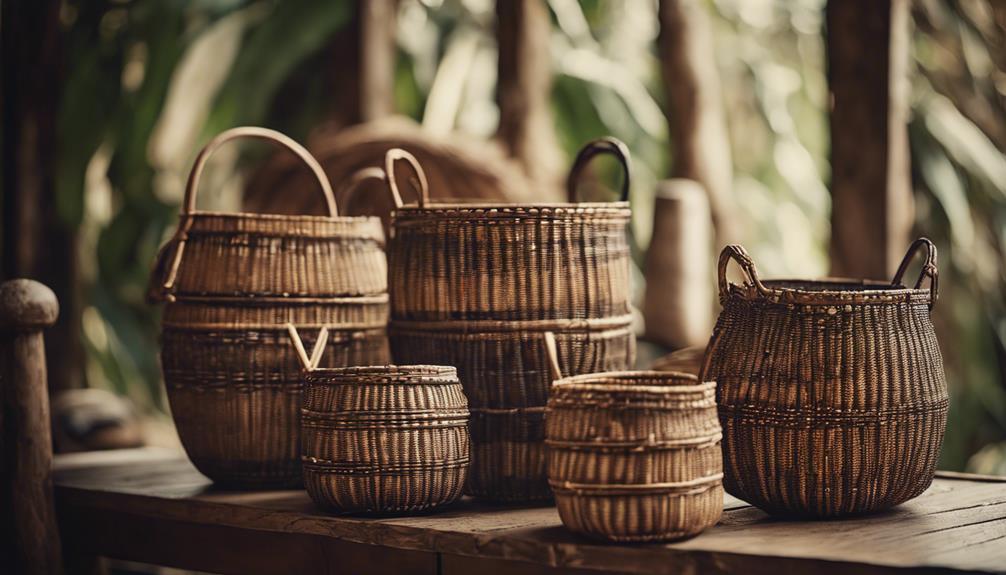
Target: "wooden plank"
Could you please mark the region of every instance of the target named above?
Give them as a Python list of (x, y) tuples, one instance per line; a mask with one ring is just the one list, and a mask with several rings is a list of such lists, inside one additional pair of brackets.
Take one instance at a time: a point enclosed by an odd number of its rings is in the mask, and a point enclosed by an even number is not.
[(71, 553), (78, 552), (178, 568), (237, 575), (276, 575), (294, 573), (392, 573), (433, 575), (438, 572), (436, 553), (361, 544), (322, 535), (310, 535), (177, 521), (113, 510), (97, 513), (85, 506), (79, 506), (69, 501), (60, 501), (60, 527), (66, 536), (66, 547)]
[(829, 84), (833, 102), (831, 114), (832, 212), (832, 233), (831, 248), (832, 274), (841, 277), (889, 279), (909, 242), (914, 212), (909, 161), (907, 130), (908, 109), (909, 9), (908, 0), (831, 0), (826, 7)]
[(473, 557), (566, 569), (581, 569), (633, 573), (697, 571), (714, 573), (761, 572), (783, 569), (811, 569), (833, 573), (851, 566), (874, 572), (904, 568), (925, 569), (934, 572), (1002, 572), (1006, 566), (1006, 548), (1001, 537), (1006, 535), (1006, 483), (940, 478), (923, 496), (890, 511), (865, 517), (830, 521), (808, 522), (778, 520), (729, 497), (721, 523), (694, 539), (665, 545), (629, 546), (599, 545), (574, 536), (562, 526), (554, 507), (503, 507), (486, 505), (467, 499), (439, 513), (412, 517), (375, 518), (328, 515), (315, 509), (304, 491), (240, 492), (217, 490), (180, 456), (133, 465), (118, 462), (87, 466), (79, 458), (67, 467), (59, 461), (57, 478), (59, 510), (70, 505), (81, 517), (113, 512), (159, 521), (332, 538), (357, 544), (440, 553), (445, 565), (470, 565), (464, 560), (447, 556)]

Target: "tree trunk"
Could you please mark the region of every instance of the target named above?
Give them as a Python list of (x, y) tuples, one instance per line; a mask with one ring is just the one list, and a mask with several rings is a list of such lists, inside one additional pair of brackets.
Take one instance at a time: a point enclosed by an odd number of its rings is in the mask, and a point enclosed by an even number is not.
[(833, 104), (831, 113), (832, 173), (831, 191), (833, 200), (831, 254), (832, 274), (837, 276), (889, 279), (909, 241), (913, 222), (913, 209), (907, 127), (908, 108), (909, 8), (907, 0), (831, 0), (826, 8), (829, 81)]
[(667, 96), (666, 112), (674, 151), (672, 177), (695, 180), (700, 183), (708, 195), (717, 247), (734, 240), (739, 236), (732, 213), (732, 187), (733, 171), (728, 133), (724, 116), (721, 89), (707, 9), (704, 2), (697, 0), (661, 0), (659, 7), (660, 27), (659, 46), (663, 82)]

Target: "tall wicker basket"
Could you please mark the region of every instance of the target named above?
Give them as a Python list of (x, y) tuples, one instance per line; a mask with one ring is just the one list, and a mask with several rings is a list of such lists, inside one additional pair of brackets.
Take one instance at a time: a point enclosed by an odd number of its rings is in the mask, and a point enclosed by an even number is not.
[[(383, 229), (375, 217), (340, 217), (327, 179), (312, 156), (292, 139), (271, 130), (246, 127), (226, 131), (210, 141), (197, 158), (189, 178), (177, 233), (160, 252), (151, 281), (151, 297), (166, 302), (162, 323), (162, 367), (173, 416), (184, 447), (198, 469), (216, 482), (241, 487), (300, 485), (301, 478), (299, 431), (301, 383), (297, 358), (288, 344), (285, 325), (290, 322), (303, 327), (329, 326), (336, 344), (321, 362), (326, 366), (384, 364), (389, 358), (386, 330), (388, 307)], [(287, 216), (196, 211), (197, 186), (208, 158), (221, 145), (237, 138), (257, 138), (277, 143), (293, 151), (311, 168), (325, 196), (329, 216)]]
[[(797, 281), (761, 281), (752, 260), (740, 246), (726, 246), (719, 260), (720, 297), (723, 307), (704, 359), (701, 379), (717, 381), (720, 419), (724, 429), (725, 486), (729, 492), (771, 513), (811, 517), (830, 517), (881, 510), (920, 495), (931, 483), (941, 447), (946, 423), (948, 398), (942, 362), (930, 314), (938, 293), (937, 250), (927, 238), (914, 241), (891, 283), (847, 280)], [(919, 249), (926, 254), (920, 277), (911, 289), (901, 283), (910, 262)], [(744, 285), (728, 284), (725, 271), (732, 260), (738, 263), (746, 276)], [(930, 278), (930, 289), (921, 289), (925, 278)]]
[(302, 414), (303, 465), (305, 485), (310, 496), (319, 506), (333, 511), (390, 514), (419, 512), (449, 504), (461, 497), (469, 462), (469, 442), (467, 402), (454, 367), (441, 366), (374, 366), (319, 369), (317, 363), (329, 335), (324, 328), (316, 341), (314, 353), (309, 357), (292, 324), (290, 334), (305, 367)]
[[(618, 140), (606, 139), (589, 143), (578, 156), (568, 179), (569, 202), (552, 204), (494, 204), (474, 203), (430, 204), (425, 177), (416, 159), (403, 150), (390, 150), (385, 164), (389, 187), (396, 203), (389, 252), (392, 321), (389, 328), (394, 358), (398, 362), (456, 365), (472, 410), (472, 462), (467, 493), (496, 501), (527, 501), (551, 498), (545, 470), (543, 411), (549, 390), (548, 362), (540, 347), (541, 334), (553, 330), (563, 353), (563, 368), (572, 374), (626, 369), (634, 360), (635, 342), (631, 328), (629, 281), (630, 252), (625, 230), (630, 216), (628, 201), (628, 152)], [(608, 203), (576, 203), (579, 176), (591, 158), (600, 153), (612, 154), (626, 171), (620, 201)], [(404, 205), (395, 172), (396, 161), (405, 160), (411, 167), (418, 203)]]
[(723, 506), (721, 430), (717, 419), (714, 382), (700, 382), (694, 375), (670, 372), (630, 371), (589, 374), (561, 379), (557, 361), (554, 382), (546, 413), (546, 443), (548, 447), (548, 474), (562, 522), (571, 530), (592, 538), (614, 542), (646, 542), (674, 540), (697, 534), (718, 522)]

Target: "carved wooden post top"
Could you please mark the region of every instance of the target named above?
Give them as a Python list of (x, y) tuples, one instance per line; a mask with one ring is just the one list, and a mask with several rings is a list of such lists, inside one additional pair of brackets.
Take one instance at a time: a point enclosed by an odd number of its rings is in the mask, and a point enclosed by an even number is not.
[(58, 301), (52, 290), (46, 286), (36, 281), (27, 279), (15, 279), (0, 283), (0, 331), (11, 332), (36, 331), (52, 326), (58, 317), (59, 309)]

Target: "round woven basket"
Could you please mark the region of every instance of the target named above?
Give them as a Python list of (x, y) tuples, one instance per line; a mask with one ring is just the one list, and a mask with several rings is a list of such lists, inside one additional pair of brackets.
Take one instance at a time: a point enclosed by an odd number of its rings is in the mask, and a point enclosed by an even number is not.
[(548, 447), (548, 474), (562, 522), (571, 530), (592, 538), (614, 542), (645, 542), (675, 540), (697, 534), (718, 522), (723, 506), (721, 434), (716, 414), (715, 382), (700, 383), (694, 375), (668, 372), (612, 372), (557, 379), (546, 412), (546, 443)]
[[(929, 313), (938, 296), (937, 250), (928, 239), (919, 239), (911, 246), (891, 283), (844, 280), (802, 281), (761, 281), (750, 257), (740, 246), (725, 247), (719, 262), (720, 299), (724, 306), (709, 344), (700, 377), (718, 382), (719, 413), (724, 432), (725, 487), (730, 493), (774, 514), (813, 517), (830, 517), (874, 511), (891, 507), (921, 494), (932, 482), (946, 426), (948, 398), (941, 356)], [(912, 289), (901, 284), (908, 266), (919, 249), (926, 253), (921, 275)], [(730, 285), (725, 274), (730, 261), (737, 261), (747, 278), (743, 285)], [(930, 279), (930, 289), (922, 289), (925, 277)]]
[[(151, 299), (166, 302), (162, 324), (162, 367), (173, 416), (183, 445), (198, 470), (217, 482), (239, 487), (297, 486), (301, 478), (299, 440), (300, 367), (285, 337), (287, 321), (303, 327), (330, 327), (334, 343), (320, 364), (327, 366), (388, 363), (389, 353), (386, 332), (388, 305), (383, 231), (378, 217), (340, 217), (327, 178), (306, 150), (282, 134), (259, 128), (239, 128), (219, 134), (199, 153), (189, 178), (177, 232), (160, 252), (151, 280)], [(197, 211), (196, 196), (200, 176), (211, 154), (224, 143), (241, 138), (265, 139), (290, 149), (311, 169), (325, 197), (330, 216), (287, 216)]]
[[(333, 511), (384, 514), (419, 512), (452, 503), (462, 495), (469, 462), (469, 442), (467, 402), (453, 366), (384, 366), (320, 369), (313, 366), (327, 337), (318, 338), (312, 358), (302, 358), (308, 367), (304, 373), (305, 387), (301, 412), (304, 480), (308, 493), (319, 506)], [(303, 350), (295, 331), (291, 331), (298, 349)]]
[[(543, 332), (554, 331), (564, 352), (564, 367), (570, 373), (626, 369), (634, 361), (635, 343), (631, 327), (629, 282), (630, 256), (626, 228), (630, 215), (627, 197), (629, 187), (628, 152), (618, 140), (606, 139), (589, 143), (578, 156), (568, 178), (569, 204), (431, 203), (423, 169), (410, 154), (402, 150), (389, 150), (385, 167), (390, 191), (397, 207), (393, 215), (389, 254), (392, 319), (389, 329), (395, 361), (402, 363), (432, 363), (456, 366), (472, 407), (472, 461), (467, 493), (501, 502), (535, 501), (550, 498), (545, 469), (542, 417), (549, 386), (548, 363), (540, 344)], [(601, 153), (614, 155), (625, 172), (620, 201), (608, 203), (576, 203), (579, 178), (593, 157)], [(401, 159), (411, 168), (410, 182), (418, 197), (416, 204), (404, 205), (395, 169)]]

